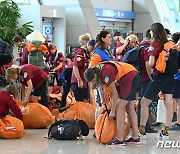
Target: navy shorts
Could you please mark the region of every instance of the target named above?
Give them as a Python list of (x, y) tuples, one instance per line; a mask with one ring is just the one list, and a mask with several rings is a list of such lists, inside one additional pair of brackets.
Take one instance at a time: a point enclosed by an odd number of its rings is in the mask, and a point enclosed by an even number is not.
[[(137, 74), (132, 81), (131, 91), (130, 92), (126, 99), (121, 97), (121, 95), (119, 87), (116, 87), (117, 90), (119, 94), (119, 98), (122, 99), (130, 101), (135, 100), (136, 100), (136, 93), (139, 86), (140, 81), (140, 77), (139, 74)], [(124, 88), (126, 88), (125, 86)]]
[(136, 100), (136, 94), (139, 87), (140, 79), (140, 77), (138, 73), (133, 80), (132, 85), (131, 91), (129, 95), (126, 100)]
[(173, 75), (161, 74), (157, 75), (154, 75), (153, 78), (148, 85), (148, 86), (145, 92), (144, 97), (151, 100), (154, 100), (157, 96), (160, 91), (164, 94), (172, 94), (173, 92), (173, 85), (174, 79)]
[(174, 80), (174, 84), (173, 93), (173, 98), (175, 98), (180, 99), (180, 80)]

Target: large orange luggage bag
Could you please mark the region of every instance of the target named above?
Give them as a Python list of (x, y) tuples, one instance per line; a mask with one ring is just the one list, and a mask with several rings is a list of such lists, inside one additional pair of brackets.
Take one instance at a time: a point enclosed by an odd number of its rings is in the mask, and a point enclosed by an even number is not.
[(24, 128), (23, 123), (22, 121), (16, 118), (9, 115), (5, 115), (7, 116), (1, 118), (0, 121), (0, 138), (11, 139), (16, 139), (22, 137), (25, 132)]

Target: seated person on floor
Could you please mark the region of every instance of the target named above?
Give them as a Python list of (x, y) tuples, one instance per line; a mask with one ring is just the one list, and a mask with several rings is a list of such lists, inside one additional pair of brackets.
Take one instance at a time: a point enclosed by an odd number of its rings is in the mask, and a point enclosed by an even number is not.
[(0, 117), (2, 117), (8, 114), (9, 110), (10, 109), (16, 117), (17, 118), (21, 120), (23, 120), (23, 116), (20, 109), (17, 105), (15, 101), (15, 99), (18, 95), (18, 92), (14, 85), (9, 85), (7, 86), (6, 86), (5, 90), (0, 90)]

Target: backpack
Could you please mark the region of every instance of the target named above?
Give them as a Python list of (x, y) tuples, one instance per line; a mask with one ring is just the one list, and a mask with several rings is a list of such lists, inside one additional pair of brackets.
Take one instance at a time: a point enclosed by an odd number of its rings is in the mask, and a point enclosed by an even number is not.
[(72, 119), (68, 120), (67, 119), (65, 120), (59, 120), (50, 125), (50, 127), (48, 133), (48, 138), (52, 139), (53, 138), (57, 140), (75, 140), (79, 137), (81, 137), (81, 135), (86, 136), (89, 134), (89, 129), (86, 123), (82, 120), (70, 120)]
[[(28, 53), (29, 51), (28, 58), (28, 64), (32, 64), (40, 67), (43, 68), (45, 67), (44, 57), (44, 53), (42, 51), (38, 50), (41, 45), (42, 45), (42, 42), (40, 41), (32, 41), (32, 44), (28, 44)], [(31, 49), (32, 48), (32, 50), (35, 50), (31, 47), (32, 46), (30, 45), (35, 45), (36, 49), (36, 50), (32, 52), (30, 51)]]
[(5, 65), (11, 62), (13, 58), (13, 50), (11, 46), (6, 42), (2, 40), (0, 40), (0, 65)]
[(58, 76), (58, 80), (62, 85), (62, 86), (66, 85), (66, 79), (65, 78), (64, 71)]
[(178, 64), (179, 66), (178, 57), (178, 49), (177, 45), (172, 42), (168, 41), (170, 42), (168, 42), (164, 44), (164, 48), (163, 49), (159, 55), (158, 59), (157, 60), (155, 68), (160, 72), (163, 73), (172, 75), (173, 74), (177, 73), (178, 71)]
[(140, 59), (140, 53), (141, 49), (145, 47), (149, 47), (151, 45), (149, 44), (144, 44), (144, 45), (134, 48), (128, 51), (124, 54), (123, 59), (122, 61), (129, 64), (133, 65), (139, 72), (140, 70), (140, 63), (139, 65)]
[(7, 81), (5, 76), (0, 75), (0, 86), (4, 87), (7, 86)]

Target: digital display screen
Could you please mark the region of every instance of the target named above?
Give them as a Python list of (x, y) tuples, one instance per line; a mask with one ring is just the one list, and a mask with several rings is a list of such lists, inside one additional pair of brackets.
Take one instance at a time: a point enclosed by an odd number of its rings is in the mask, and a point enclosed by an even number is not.
[(103, 10), (103, 16), (108, 17), (114, 17), (114, 10)]

